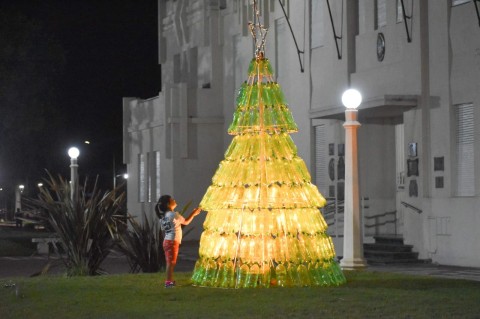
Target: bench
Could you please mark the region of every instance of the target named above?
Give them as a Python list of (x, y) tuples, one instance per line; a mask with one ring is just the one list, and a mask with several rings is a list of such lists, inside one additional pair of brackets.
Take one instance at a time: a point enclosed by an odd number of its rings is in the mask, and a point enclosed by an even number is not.
[(56, 243), (60, 242), (60, 238), (54, 237), (43, 237), (41, 238), (32, 238), (32, 242), (37, 244), (37, 253), (40, 254), (48, 254), (49, 252), (49, 244), (51, 243), (55, 245)]

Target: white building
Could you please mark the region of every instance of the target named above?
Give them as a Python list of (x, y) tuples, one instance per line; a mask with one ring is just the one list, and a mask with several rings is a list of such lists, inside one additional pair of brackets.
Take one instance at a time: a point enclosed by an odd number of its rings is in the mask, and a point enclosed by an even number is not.
[[(420, 258), (443, 264), (480, 267), (480, 166), (479, 139), (480, 94), (480, 19), (477, 15), (475, 1), (455, 0), (341, 0), (282, 0), (301, 53), (297, 54), (297, 49), (279, 1), (265, 0), (259, 2), (264, 24), (269, 28), (266, 50), (300, 130), (292, 135), (301, 156), (310, 168), (313, 180), (325, 196), (342, 199), (342, 157), (344, 109), (340, 101), (342, 91), (353, 86), (363, 93), (364, 101), (359, 109), (359, 156), (360, 194), (363, 198), (364, 232), (366, 242), (374, 233), (402, 235), (406, 243), (413, 245)], [(128, 208), (131, 213), (152, 212), (159, 194), (173, 194), (180, 204), (193, 200), (194, 205), (200, 201), (231, 139), (226, 133), (235, 107), (236, 90), (247, 77), (248, 64), (253, 55), (253, 43), (246, 24), (253, 19), (252, 1), (242, 0), (159, 0), (159, 62), (162, 66), (162, 88), (158, 96), (146, 100), (124, 98), (124, 158), (128, 171)], [(342, 254), (342, 223), (331, 219), (330, 234), (334, 237), (338, 256)], [(197, 218), (189, 238), (198, 239), (202, 229), (202, 218)], [(337, 35), (336, 46), (331, 20)]]

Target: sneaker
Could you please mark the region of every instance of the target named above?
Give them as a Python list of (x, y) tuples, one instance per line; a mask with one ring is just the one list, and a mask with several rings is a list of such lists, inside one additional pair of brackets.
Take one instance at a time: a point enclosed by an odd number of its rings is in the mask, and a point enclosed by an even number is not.
[(165, 281), (165, 288), (171, 288), (175, 287), (175, 281)]

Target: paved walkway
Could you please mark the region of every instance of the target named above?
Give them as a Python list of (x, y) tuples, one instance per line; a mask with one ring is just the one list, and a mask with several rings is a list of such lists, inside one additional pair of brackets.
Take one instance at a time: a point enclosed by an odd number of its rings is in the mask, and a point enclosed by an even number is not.
[[(371, 265), (366, 269), (367, 271), (388, 272), (440, 277), (446, 278), (461, 279), (476, 281), (480, 281), (480, 268), (473, 268), (428, 264), (396, 264), (394, 265)], [(58, 258), (48, 258), (48, 256), (33, 256), (29, 257), (0, 257), (0, 278), (30, 276), (38, 272), (50, 261), (54, 261), (57, 266), (50, 269), (49, 274), (59, 274), (64, 272), (64, 267)], [(192, 271), (195, 263), (198, 257), (198, 242), (192, 241), (188, 241), (183, 243), (181, 247), (176, 271)], [(104, 261), (103, 268), (110, 274), (129, 273), (129, 266), (125, 257), (117, 253), (113, 253)]]
[(462, 279), (476, 281), (480, 281), (480, 268), (463, 267), (431, 264), (394, 264), (392, 265), (371, 265), (366, 269), (370, 271), (398, 273), (413, 275), (431, 276), (438, 277), (456, 279)]
[[(62, 262), (58, 257), (43, 255), (33, 255), (35, 256), (9, 257), (0, 257), (0, 278), (19, 277), (29, 277), (39, 273), (49, 262), (51, 265), (48, 274), (61, 274), (65, 272), (65, 268)], [(179, 254), (177, 265), (175, 270), (184, 272), (193, 270), (196, 261), (198, 257), (198, 242), (186, 242), (182, 244)], [(113, 252), (106, 259), (102, 264), (102, 268), (109, 274), (115, 274), (128, 273), (130, 268), (127, 260), (125, 256), (119, 253)]]

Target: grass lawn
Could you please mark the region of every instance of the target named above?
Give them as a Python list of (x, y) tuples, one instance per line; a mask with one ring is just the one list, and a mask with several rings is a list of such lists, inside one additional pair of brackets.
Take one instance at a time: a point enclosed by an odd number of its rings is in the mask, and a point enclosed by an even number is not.
[(176, 273), (176, 280), (180, 286), (170, 289), (166, 289), (162, 286), (164, 274), (135, 274), (68, 278), (61, 276), (53, 276), (29, 278), (0, 279), (0, 319), (13, 318), (480, 318), (480, 282), (362, 271), (357, 272), (346, 272), (348, 283), (340, 287), (322, 288), (293, 288), (247, 289), (230, 290), (194, 287), (189, 284), (190, 273)]

